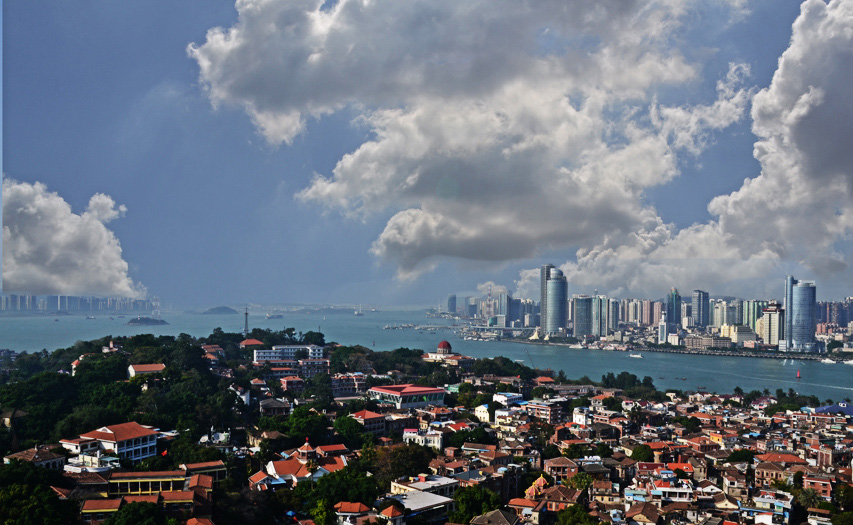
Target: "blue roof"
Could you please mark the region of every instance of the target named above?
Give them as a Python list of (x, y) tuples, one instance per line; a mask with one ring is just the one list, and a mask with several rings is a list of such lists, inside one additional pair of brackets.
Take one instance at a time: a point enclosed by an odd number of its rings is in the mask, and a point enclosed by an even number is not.
[(853, 416), (853, 406), (847, 403), (839, 403), (831, 405), (819, 407), (814, 409), (815, 413), (824, 414), (832, 414), (841, 413), (847, 416)]

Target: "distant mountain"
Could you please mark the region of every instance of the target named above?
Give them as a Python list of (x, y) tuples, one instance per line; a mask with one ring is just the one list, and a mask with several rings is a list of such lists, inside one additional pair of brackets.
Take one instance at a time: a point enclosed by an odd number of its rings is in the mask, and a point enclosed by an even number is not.
[(232, 308), (225, 306), (217, 306), (219, 307), (214, 307), (202, 312), (202, 315), (213, 315), (232, 314), (236, 314), (239, 312)]

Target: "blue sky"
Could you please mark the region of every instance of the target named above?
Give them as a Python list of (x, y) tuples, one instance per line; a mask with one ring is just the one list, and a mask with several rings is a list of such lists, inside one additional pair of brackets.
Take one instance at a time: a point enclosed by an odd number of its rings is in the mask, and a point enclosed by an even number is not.
[[(148, 293), (182, 305), (252, 302), (436, 303), (449, 292), (464, 293), (489, 280), (531, 296), (534, 268), (546, 261), (564, 266), (574, 292), (600, 290), (621, 296), (661, 296), (670, 284), (722, 294), (778, 296), (785, 272), (818, 279), (819, 297), (851, 296), (849, 258), (851, 170), (808, 161), (837, 151), (805, 139), (825, 133), (830, 146), (840, 130), (803, 119), (791, 123), (797, 101), (812, 92), (814, 114), (851, 112), (838, 70), (851, 58), (833, 28), (849, 23), (850, 2), (808, 2), (802, 15), (798, 3), (777, 1), (669, 3), (596, 2), (593, 9), (543, 2), (526, 12), (495, 8), (487, 2), (339, 2), (205, 1), (173, 2), (4, 2), (4, 171), (7, 178), (4, 242), (5, 289), (53, 287), (59, 292)], [(828, 208), (826, 217), (805, 214), (779, 221), (775, 210)], [(770, 202), (762, 186), (791, 189)], [(831, 193), (803, 192), (817, 182), (833, 187)], [(811, 65), (799, 58), (804, 50), (822, 58)], [(784, 52), (791, 64), (773, 81)], [(803, 151), (793, 159), (786, 156), (784, 144)], [(803, 216), (824, 226), (802, 228)], [(752, 155), (761, 139), (765, 156)]]

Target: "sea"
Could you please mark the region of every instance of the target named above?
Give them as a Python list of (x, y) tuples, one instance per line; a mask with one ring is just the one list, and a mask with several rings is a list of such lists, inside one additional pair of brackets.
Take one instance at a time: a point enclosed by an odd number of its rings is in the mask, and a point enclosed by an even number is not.
[[(642, 359), (629, 357), (627, 352), (596, 350), (511, 342), (463, 340), (450, 320), (426, 317), (426, 310), (365, 310), (363, 316), (356, 316), (352, 310), (327, 310), (319, 312), (283, 312), (284, 319), (268, 319), (265, 312), (250, 312), (249, 326), (279, 330), (290, 327), (302, 332), (319, 331), (325, 334), (326, 341), (349, 345), (362, 345), (376, 351), (387, 351), (402, 347), (433, 351), (442, 340), (449, 340), (454, 351), (477, 358), (503, 356), (531, 367), (564, 371), (568, 378), (589, 377), (597, 381), (605, 373), (627, 371), (641, 377), (650, 376), (658, 389), (673, 388), (687, 391), (698, 390), (729, 394), (737, 386), (747, 391), (769, 389), (772, 394), (779, 388), (838, 402), (853, 397), (853, 366), (791, 359), (773, 359), (642, 352)], [(0, 348), (30, 352), (70, 347), (77, 341), (149, 333), (157, 335), (177, 335), (183, 333), (198, 337), (209, 335), (217, 326), (227, 332), (242, 332), (244, 319), (243, 314), (205, 315), (190, 313), (164, 313), (162, 318), (170, 324), (157, 326), (133, 326), (125, 324), (133, 316), (95, 314), (94, 320), (82, 315), (14, 317), (0, 317)], [(405, 325), (430, 326), (435, 328), (394, 328)]]

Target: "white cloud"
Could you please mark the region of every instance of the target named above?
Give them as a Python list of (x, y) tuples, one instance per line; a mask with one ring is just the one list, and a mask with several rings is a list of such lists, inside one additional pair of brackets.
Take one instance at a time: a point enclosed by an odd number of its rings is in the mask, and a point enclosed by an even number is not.
[(126, 209), (123, 205), (117, 206), (112, 197), (99, 193), (94, 195), (83, 213), (75, 214), (68, 203), (55, 192), (50, 192), (44, 184), (37, 182), (33, 184), (6, 179), (3, 185), (3, 286), (5, 292), (45, 294), (87, 294), (141, 297), (145, 294), (144, 287), (132, 281), (128, 275), (128, 264), (122, 257), (122, 250), (118, 239), (104, 224), (124, 215)]
[[(796, 267), (801, 277), (818, 277), (825, 290), (850, 283), (849, 257), (853, 230), (853, 152), (848, 141), (853, 134), (853, 101), (850, 97), (850, 73), (853, 69), (853, 1), (805, 1), (794, 25), (790, 47), (784, 52), (770, 86), (755, 95), (752, 108), (753, 131), (758, 138), (753, 153), (762, 166), (759, 176), (745, 181), (739, 190), (714, 198), (707, 207), (716, 219), (677, 232), (653, 214), (636, 233), (610, 239), (589, 250), (578, 250), (577, 261), (563, 265), (571, 281), (590, 286), (595, 283), (616, 293), (627, 291), (655, 294), (672, 284), (716, 289), (725, 292), (766, 289), (767, 277), (783, 276), (782, 268)], [(692, 121), (679, 116), (678, 123)], [(772, 288), (778, 294), (778, 282)]]
[[(187, 52), (199, 65), (201, 82), (213, 103), (242, 106), (270, 144), (288, 143), (305, 130), (305, 121), (351, 107), (373, 137), (339, 160), (331, 174), (319, 174), (297, 197), (358, 219), (381, 213), (392, 216), (370, 249), (375, 255), (396, 265), (400, 278), (415, 278), (446, 257), (487, 261), (522, 260), (547, 250), (634, 238), (643, 245), (656, 242), (658, 228), (659, 217), (644, 201), (644, 191), (677, 177), (679, 154), (698, 155), (714, 139), (712, 134), (744, 118), (752, 92), (743, 86), (749, 68), (735, 63), (718, 85), (716, 101), (678, 106), (658, 102), (657, 93), (668, 88), (694, 85), (701, 78), (701, 65), (689, 63), (679, 50), (678, 33), (691, 4), (678, 1), (646, 2), (614, 0), (590, 3), (490, 1), (453, 2), (366, 0), (342, 0), (324, 11), (322, 1), (238, 0), (239, 21), (232, 27), (211, 29), (204, 43), (190, 45)], [(576, 274), (599, 252), (581, 253)], [(732, 1), (736, 16), (742, 16), (742, 2)], [(640, 256), (651, 257), (657, 252), (635, 248)]]

